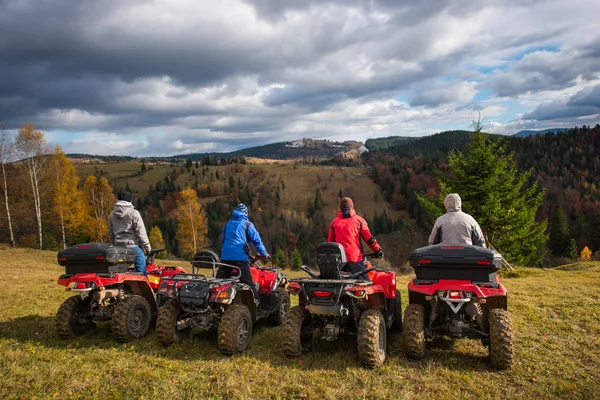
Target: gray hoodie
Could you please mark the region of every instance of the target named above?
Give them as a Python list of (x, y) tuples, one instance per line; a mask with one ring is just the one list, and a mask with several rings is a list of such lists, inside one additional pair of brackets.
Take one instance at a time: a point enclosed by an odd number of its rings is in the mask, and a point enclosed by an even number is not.
[(108, 218), (108, 233), (112, 244), (126, 246), (141, 246), (149, 253), (151, 248), (144, 224), (140, 214), (130, 202), (119, 200), (115, 205), (113, 210)]
[(479, 225), (473, 217), (461, 211), (461, 199), (458, 194), (452, 193), (445, 197), (444, 203), (447, 213), (437, 218), (428, 241), (430, 245), (437, 244), (467, 244), (485, 247), (485, 240), (483, 234)]

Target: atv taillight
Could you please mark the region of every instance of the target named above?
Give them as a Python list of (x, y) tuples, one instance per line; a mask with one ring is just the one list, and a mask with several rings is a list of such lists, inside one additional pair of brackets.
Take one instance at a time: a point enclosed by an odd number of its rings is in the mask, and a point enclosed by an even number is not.
[(104, 261), (105, 259), (105, 257), (103, 256), (96, 256), (95, 259), (99, 261)]
[(315, 296), (320, 297), (327, 297), (331, 296), (333, 292), (329, 291), (314, 291), (312, 292)]
[(478, 261), (477, 264), (480, 265), (489, 265), (492, 263), (489, 261)]
[(431, 260), (427, 259), (423, 259), (418, 262), (421, 264), (430, 264), (431, 262)]
[(449, 297), (452, 299), (460, 299), (461, 297), (460, 292), (455, 291), (451, 291), (449, 294)]
[(364, 288), (360, 287), (349, 287), (345, 289), (347, 293), (353, 297), (356, 297), (361, 298), (366, 295), (366, 291)]
[(67, 258), (66, 257), (63, 257), (59, 258), (59, 261), (67, 261)]
[(442, 249), (445, 250), (464, 250), (464, 246), (442, 246)]
[(85, 283), (79, 282), (81, 283), (76, 283), (75, 288), (76, 289), (86, 289), (87, 287), (86, 283)]

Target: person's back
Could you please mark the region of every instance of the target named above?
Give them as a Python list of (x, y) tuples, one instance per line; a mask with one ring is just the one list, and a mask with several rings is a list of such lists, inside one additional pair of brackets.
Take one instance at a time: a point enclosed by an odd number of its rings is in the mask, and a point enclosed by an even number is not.
[[(250, 249), (247, 242), (252, 242), (257, 249), (259, 254), (267, 258), (270, 258), (256, 228), (248, 219), (248, 208), (243, 204), (239, 204), (236, 209), (232, 212), (232, 217), (226, 224), (223, 230), (222, 237), (221, 263), (232, 265), (239, 267), (241, 273), (240, 282), (248, 284), (255, 295), (255, 300), (258, 301), (258, 293), (253, 281), (249, 264)], [(224, 279), (229, 277), (233, 274), (233, 269), (222, 265), (217, 271), (216, 278)]]
[(476, 220), (470, 215), (461, 211), (461, 200), (458, 194), (452, 193), (445, 197), (444, 204), (448, 213), (441, 216), (436, 220), (429, 239), (429, 244), (467, 244), (485, 247), (485, 240), (480, 227)]
[[(383, 253), (380, 246), (372, 235), (365, 220), (355, 213), (353, 200), (347, 197), (340, 199), (340, 210), (337, 217), (331, 222), (328, 235), (328, 241), (338, 243), (342, 245), (346, 253), (347, 263), (342, 269), (354, 274), (365, 270), (363, 249), (361, 239), (365, 241), (378, 258), (382, 257)], [(361, 279), (368, 280), (366, 274), (362, 274)]]
[(111, 244), (129, 247), (135, 250), (137, 255), (135, 265), (136, 271), (146, 274), (145, 258), (141, 246), (145, 249), (148, 254), (152, 250), (141, 215), (134, 207), (131, 202), (132, 198), (132, 194), (126, 191), (123, 191), (118, 194), (118, 200), (108, 218), (108, 232)]

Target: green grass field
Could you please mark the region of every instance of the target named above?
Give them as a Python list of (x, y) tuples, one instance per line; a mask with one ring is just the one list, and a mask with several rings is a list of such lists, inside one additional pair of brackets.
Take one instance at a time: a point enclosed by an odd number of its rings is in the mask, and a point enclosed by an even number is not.
[[(404, 356), (401, 333), (388, 337), (388, 357), (383, 367), (374, 371), (362, 369), (357, 360), (355, 341), (352, 337), (331, 343), (316, 342), (312, 353), (299, 359), (291, 360), (284, 357), (279, 344), (280, 329), (262, 325), (256, 326), (250, 347), (245, 354), (225, 358), (218, 352), (215, 334), (207, 334), (165, 349), (157, 341), (153, 331), (144, 339), (121, 345), (111, 338), (109, 324), (103, 324), (96, 330), (75, 340), (60, 340), (54, 332), (54, 315), (61, 302), (70, 295), (55, 283), (63, 269), (56, 264), (56, 253), (0, 247), (0, 258), (4, 260), (0, 288), (0, 398), (200, 398), (297, 398), (301, 399), (412, 398), (452, 399), (459, 398), (600, 398), (600, 263), (578, 264), (552, 270), (522, 269), (502, 279), (510, 293), (509, 306), (516, 332), (516, 363), (512, 370), (500, 372), (489, 369), (486, 350), (477, 340), (438, 341), (424, 361), (411, 361)], [(406, 307), (406, 285), (411, 275), (397, 278)]]

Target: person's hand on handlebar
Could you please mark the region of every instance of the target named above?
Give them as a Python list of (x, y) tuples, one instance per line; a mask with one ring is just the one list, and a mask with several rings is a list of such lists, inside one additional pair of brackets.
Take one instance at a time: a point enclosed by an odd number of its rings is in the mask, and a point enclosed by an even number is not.
[(373, 253), (372, 257), (378, 259), (382, 259), (384, 255), (382, 250), (381, 247), (378, 251)]
[(270, 261), (271, 259), (271, 257), (269, 253), (267, 253), (263, 256), (262, 256), (266, 261)]

